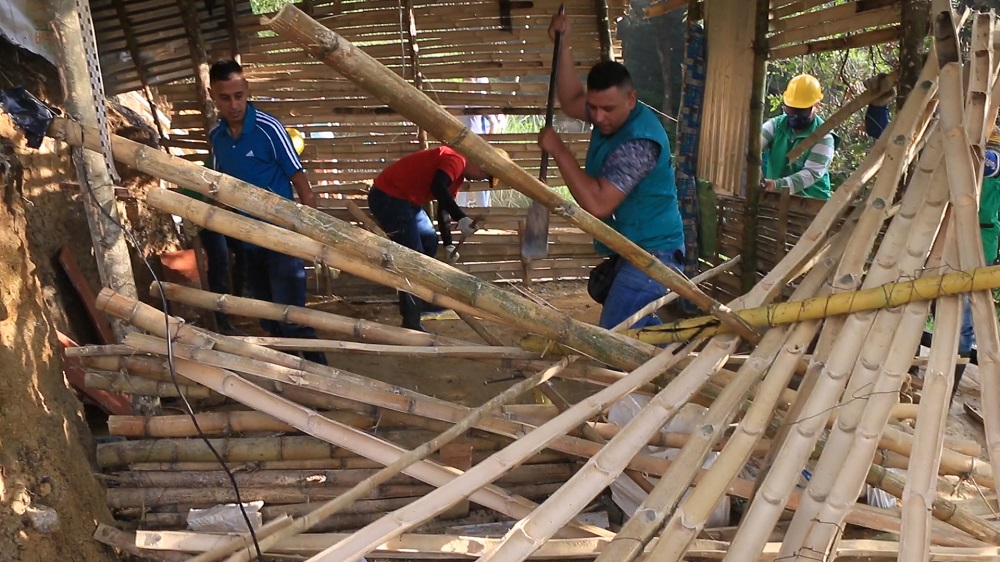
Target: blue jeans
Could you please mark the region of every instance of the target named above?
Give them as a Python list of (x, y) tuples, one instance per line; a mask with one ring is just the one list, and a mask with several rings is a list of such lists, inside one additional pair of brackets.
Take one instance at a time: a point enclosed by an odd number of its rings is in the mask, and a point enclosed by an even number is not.
[(971, 351), (975, 344), (975, 335), (973, 325), (973, 320), (970, 299), (966, 296), (963, 297), (962, 312), (962, 324), (961, 322), (958, 350), (960, 354), (966, 354)]
[[(303, 260), (256, 246), (246, 246), (246, 263), (254, 265), (247, 268), (247, 276), (254, 298), (285, 305), (304, 307), (306, 302), (306, 277)], [(261, 327), (273, 337), (302, 338), (316, 339), (317, 335), (313, 328), (292, 323), (263, 319), (260, 323)], [(325, 354), (318, 352), (303, 352), (304, 359), (325, 365), (327, 364)]]
[[(408, 201), (389, 195), (375, 187), (369, 191), (368, 197), (369, 209), (376, 220), (392, 241), (430, 257), (436, 256), (438, 245), (438, 235), (426, 212), (420, 207)], [(420, 329), (420, 314), (424, 306), (423, 301), (408, 293), (400, 292), (400, 311), (403, 321), (403, 328)]]
[[(599, 322), (600, 326), (607, 329), (612, 328), (623, 321), (649, 303), (663, 296), (666, 292), (664, 285), (652, 279), (623, 258), (618, 261), (615, 278), (603, 306)], [(650, 253), (669, 267), (682, 274), (683, 268), (683, 248)], [(653, 314), (649, 314), (632, 325), (631, 328), (641, 328), (661, 324), (660, 319)]]

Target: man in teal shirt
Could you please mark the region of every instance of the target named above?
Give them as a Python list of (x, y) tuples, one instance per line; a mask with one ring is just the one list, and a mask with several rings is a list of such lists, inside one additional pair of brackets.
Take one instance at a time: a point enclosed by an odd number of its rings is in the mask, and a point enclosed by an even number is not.
[(789, 190), (796, 195), (824, 200), (829, 200), (831, 192), (829, 169), (838, 142), (835, 135), (827, 133), (793, 162), (788, 161), (787, 154), (817, 129), (824, 122), (816, 113), (816, 106), (824, 97), (818, 80), (811, 75), (803, 74), (793, 78), (789, 83), (783, 96), (783, 114), (768, 120), (762, 125), (761, 140), (764, 156), (764, 186), (766, 191), (777, 192)]
[[(562, 111), (568, 116), (593, 124), (591, 140), (583, 169), (553, 128), (544, 128), (539, 135), (539, 145), (552, 156), (573, 196), (583, 209), (602, 220), (618, 232), (678, 272), (684, 268), (684, 235), (667, 136), (658, 119), (649, 108), (638, 103), (637, 95), (627, 69), (620, 63), (607, 61), (596, 64), (588, 74), (586, 91), (574, 70), (574, 63), (569, 41), (564, 38), (560, 49), (556, 87)], [(607, 329), (615, 326), (666, 292), (666, 288), (625, 260), (619, 259), (615, 267), (614, 279), (604, 302), (599, 324)], [(555, 38), (556, 33), (569, 34), (569, 22), (565, 15), (556, 14), (549, 27), (550, 37)], [(661, 323), (655, 315), (647, 315), (632, 327), (643, 327)], [(612, 251), (601, 243), (594, 243), (599, 254), (612, 255)]]

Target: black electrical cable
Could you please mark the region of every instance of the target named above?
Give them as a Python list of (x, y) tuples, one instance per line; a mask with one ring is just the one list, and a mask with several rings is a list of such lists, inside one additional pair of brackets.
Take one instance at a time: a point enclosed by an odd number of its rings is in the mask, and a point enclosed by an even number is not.
[[(222, 457), (202, 430), (192, 407), (181, 388), (177, 379), (173, 350), (173, 339), (170, 329), (170, 322), (169, 303), (163, 291), (159, 291), (162, 306), (167, 337), (167, 358), (168, 370), (174, 387), (180, 397), (200, 439), (204, 442), (218, 462), (227, 476), (236, 497), (236, 501), (247, 527), (258, 558), (263, 556), (255, 531), (244, 506), (238, 484), (233, 474)], [(133, 233), (100, 204), (92, 190), (87, 188), (81, 180), (81, 188), (88, 193), (93, 205), (124, 234), (129, 243), (133, 246), (142, 258), (143, 263), (156, 283), (160, 283), (159, 279)], [(83, 146), (84, 131), (81, 127), (81, 147)], [(80, 147), (80, 152), (86, 149)]]

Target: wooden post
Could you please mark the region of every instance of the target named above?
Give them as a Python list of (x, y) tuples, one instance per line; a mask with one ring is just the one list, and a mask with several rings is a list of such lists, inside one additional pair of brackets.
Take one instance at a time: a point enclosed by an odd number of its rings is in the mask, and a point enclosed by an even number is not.
[[(122, 231), (115, 196), (115, 189), (103, 157), (100, 152), (85, 150), (78, 147), (74, 151), (87, 220), (93, 243), (99, 276), (103, 285), (132, 298), (137, 298), (137, 294), (129, 254)], [(94, 91), (88, 74), (83, 35), (81, 31), (82, 15), (77, 9), (74, 0), (57, 0), (53, 3), (54, 15), (53, 28), (60, 42), (62, 63), (61, 76), (64, 84), (67, 112), (82, 124), (89, 127), (98, 127), (98, 120), (95, 102), (104, 104), (104, 93)], [(112, 321), (112, 327), (116, 339), (121, 342), (128, 328), (121, 321)]]
[(197, 8), (192, 0), (176, 0), (187, 34), (189, 47), (191, 55), (198, 100), (205, 122), (205, 134), (206, 144), (208, 140), (208, 133), (214, 124), (217, 118), (216, 108), (209, 95), (209, 65), (207, 52), (201, 31)]
[[(406, 0), (404, 9), (407, 26), (407, 31), (412, 79), (415, 87), (419, 90), (423, 91), (423, 76), (420, 71), (419, 58), (419, 47), (417, 39), (417, 31), (414, 10), (414, 0)], [(422, 128), (418, 127), (417, 136), (419, 145), (422, 150), (428, 148), (429, 144), (426, 130)]]
[(929, 31), (931, 4), (931, 0), (905, 0), (902, 5), (902, 37), (900, 41), (900, 77), (897, 92), (897, 109), (901, 106), (907, 95), (912, 89), (923, 66), (926, 53), (924, 44)]
[(761, 128), (763, 119), (768, 50), (768, 42), (767, 38), (769, 6), (768, 0), (756, 0), (755, 49), (753, 83), (750, 103), (746, 179), (747, 177), (742, 258), (743, 275), (742, 284), (745, 291), (749, 290), (756, 282), (757, 259), (757, 233), (760, 192), (761, 170)]
[(225, 0), (225, 5), (224, 7), (227, 31), (229, 35), (230, 51), (230, 57), (238, 63), (240, 63), (241, 59), (239, 41), (239, 28), (237, 22), (237, 13), (236, 0)]
[(140, 49), (132, 28), (129, 16), (123, 0), (112, 0), (117, 15), (121, 26), (129, 53), (140, 81), (143, 87), (143, 91), (150, 109), (151, 115), (157, 130), (161, 145), (166, 137), (158, 116), (158, 111), (149, 86), (148, 77), (140, 57)]
[(595, 4), (600, 45), (601, 49), (601, 61), (615, 60), (615, 56), (610, 27), (610, 21), (609, 8), (607, 0), (596, 0)]

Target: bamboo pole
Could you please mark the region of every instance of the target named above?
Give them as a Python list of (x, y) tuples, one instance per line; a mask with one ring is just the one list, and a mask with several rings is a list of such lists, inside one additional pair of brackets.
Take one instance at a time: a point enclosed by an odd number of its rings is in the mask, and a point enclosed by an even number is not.
[[(372, 489), (393, 477), (413, 463), (425, 458), (447, 443), (466, 432), (487, 414), (518, 396), (551, 378), (570, 362), (567, 358), (548, 369), (544, 370), (504, 391), (467, 416), (452, 428), (403, 456), (374, 475), (364, 481), (359, 483), (346, 493), (317, 508), (295, 522), (292, 526), (261, 545), (261, 550), (265, 551), (271, 546), (282, 540), (307, 531), (318, 523), (344, 510), (358, 499), (370, 493)], [(238, 557), (234, 556), (230, 558), (229, 562), (254, 560), (256, 552), (246, 548)], [(218, 558), (206, 557), (191, 562), (209, 562)]]
[[(178, 371), (190, 379), (241, 402), (250, 407), (270, 414), (311, 435), (386, 465), (391, 464), (404, 455), (407, 451), (380, 439), (320, 416), (314, 412), (277, 396), (228, 371), (179, 358), (176, 361)], [(513, 517), (520, 517), (527, 513), (534, 504), (527, 500), (513, 496), (494, 486), (485, 486), (469, 497), (477, 503)], [(423, 460), (410, 465), (403, 473), (439, 488), (454, 480), (462, 472)]]
[(759, 204), (761, 196), (762, 162), (761, 129), (764, 118), (765, 93), (768, 56), (768, 18), (769, 0), (756, 0), (754, 13), (755, 21), (753, 47), (754, 53), (749, 113), (748, 146), (746, 156), (746, 198), (743, 218), (744, 222), (742, 258), (743, 267), (742, 288), (747, 292), (756, 284), (758, 272), (757, 261), (757, 253)]
[(517, 347), (503, 347), (472, 345), (440, 347), (364, 344), (331, 340), (264, 337), (240, 337), (239, 339), (248, 343), (285, 351), (320, 351), (326, 353), (347, 353), (361, 355), (393, 356), (419, 359), (454, 358), (484, 360), (523, 360), (538, 359), (538, 355), (523, 350)]
[[(375, 235), (241, 181), (153, 150), (115, 135), (112, 146), (118, 159), (143, 171), (212, 197), (223, 203), (283, 224), (296, 223), (300, 231), (349, 254), (320, 250), (326, 263), (344, 262), (343, 271), (358, 271), (359, 264), (380, 264), (384, 267), (367, 266), (368, 278), (375, 277), (379, 269), (404, 272), (409, 285), (424, 283), (431, 289), (460, 300), (514, 325), (549, 336), (610, 364), (630, 368), (639, 364), (653, 353), (650, 348), (611, 334), (604, 330), (575, 321), (566, 315), (510, 294), (484, 281), (462, 273), (439, 261), (392, 243)], [(87, 144), (88, 148), (96, 148), (96, 134), (83, 134), (83, 129), (65, 120), (56, 119), (50, 127), (50, 134), (76, 146)], [(172, 201), (178, 204), (177, 195), (164, 190), (152, 190), (147, 193), (147, 203)], [(204, 214), (234, 217), (233, 213), (209, 205)], [(279, 238), (282, 230), (262, 224), (259, 229), (269, 232), (268, 238)], [(199, 208), (198, 201), (187, 198), (185, 209)], [(293, 255), (300, 253), (295, 243), (282, 248)], [(239, 238), (248, 236), (242, 231), (234, 234)], [(386, 283), (386, 276), (381, 274), (379, 282)], [(265, 239), (262, 246), (272, 247)], [(303, 219), (288, 221), (290, 216)]]
[[(267, 248), (311, 261), (318, 261), (375, 282), (410, 292), (427, 301), (443, 307), (476, 314), (484, 314), (475, 307), (440, 293), (407, 278), (396, 271), (353, 259), (321, 243), (302, 235), (261, 222), (240, 215), (167, 190), (158, 190), (147, 192), (147, 204), (162, 211), (175, 214), (214, 231), (248, 241)], [(238, 298), (226, 296), (228, 301)], [(484, 315), (493, 318), (489, 313)]]
[(161, 397), (178, 397), (183, 395), (192, 400), (209, 398), (212, 394), (202, 387), (179, 384), (180, 393), (172, 383), (113, 373), (103, 373), (87, 372), (85, 378), (85, 387), (122, 393), (131, 395)]
[(303, 307), (284, 305), (254, 299), (214, 293), (167, 282), (153, 283), (150, 287), (150, 294), (154, 297), (162, 296), (174, 302), (227, 314), (295, 323), (321, 330), (353, 336), (363, 341), (370, 341), (375, 343), (414, 346), (467, 345), (469, 343), (454, 338), (391, 326), (363, 319), (358, 319)]
[[(970, 132), (977, 147), (982, 141), (982, 135), (973, 135), (984, 128), (981, 113), (979, 122), (967, 115), (963, 103), (962, 78), (956, 32), (950, 6), (948, 11), (939, 13), (934, 18), (935, 45), (941, 65), (941, 83), (942, 89), (941, 121), (946, 140), (947, 169), (959, 245), (959, 264), (964, 267), (975, 267), (984, 262), (981, 237), (976, 227), (978, 219), (978, 188), (977, 167), (969, 147), (969, 134), (965, 131), (967, 117)], [(981, 381), (987, 443), (990, 461), (996, 467), (1000, 461), (1000, 334), (991, 293), (987, 291), (976, 291), (969, 296), (980, 359), (979, 369)], [(984, 88), (977, 93), (980, 105), (989, 106), (988, 95)]]
[[(889, 341), (867, 336), (880, 315), (884, 320), (878, 324), (876, 334), (891, 333), (899, 313), (887, 308), (879, 313), (865, 312), (848, 316), (823, 368), (814, 379), (813, 388), (800, 388), (797, 406), (790, 409), (785, 437), (778, 436), (780, 450), (772, 450), (773, 465), (762, 479), (761, 487), (734, 540), (734, 548), (728, 557), (732, 560), (750, 559), (762, 546), (761, 533), (767, 534), (776, 522), (800, 471), (825, 426), (833, 405), (842, 393), (862, 349), (866, 357), (884, 356)], [(935, 134), (921, 157), (919, 172), (904, 194), (900, 212), (890, 224), (864, 282), (865, 287), (881, 284), (919, 268), (923, 263), (926, 251), (915, 254), (903, 253), (911, 236), (929, 246), (928, 234), (933, 235), (941, 221), (945, 201), (939, 197), (924, 201), (925, 195), (934, 193), (927, 186), (927, 178), (936, 168), (941, 155), (940, 136)], [(860, 243), (867, 246), (871, 232), (860, 231)], [(810, 509), (809, 499), (805, 498), (797, 513)], [(840, 268), (856, 257), (846, 252)], [(866, 223), (873, 227), (879, 224), (873, 220)], [(875, 206), (872, 214), (879, 215), (879, 209)], [(884, 170), (875, 187), (883, 181)], [(862, 270), (850, 270), (854, 276)], [(809, 483), (815, 489), (815, 479)], [(835, 284), (844, 280), (835, 278)]]
[[(764, 379), (741, 423), (742, 428), (752, 414), (759, 423), (764, 420), (763, 412), (770, 414), (774, 409), (783, 389), (801, 361), (802, 352), (814, 336), (819, 327), (819, 322), (806, 322), (792, 329), (782, 328), (769, 330), (741, 369), (737, 380), (729, 384), (699, 424), (713, 430), (700, 432), (686, 443), (671, 469), (644, 500), (637, 510), (644, 517), (632, 517), (598, 558), (598, 562), (631, 561), (641, 554), (643, 548), (663, 526), (665, 520), (690, 486), (711, 447), (728, 427), (739, 409), (724, 398), (725, 393), (741, 403), (760, 378)], [(695, 490), (704, 489), (703, 493), (715, 495), (715, 499), (706, 504), (693, 504), (706, 520), (736, 473), (744, 464), (762, 432), (750, 434), (752, 440), (740, 452), (730, 443), (722, 451), (733, 449), (730, 454), (739, 460), (726, 465), (732, 473), (725, 486), (708, 487), (704, 479)], [(796, 290), (795, 295), (814, 294), (821, 290), (835, 266), (835, 260), (828, 259), (819, 267), (814, 268)], [(657, 553), (653, 559), (664, 560), (665, 553)], [(682, 542), (685, 548), (694, 537), (693, 533), (687, 541)], [(665, 534), (659, 543), (668, 545)], [(721, 456), (712, 466), (717, 466)]]
[(511, 187), (534, 199), (606, 245), (648, 275), (733, 327), (744, 338), (755, 342), (758, 336), (731, 314), (728, 308), (705, 294), (681, 275), (674, 271), (577, 205), (563, 198), (515, 164), (503, 158), (484, 140), (470, 131), (427, 96), (336, 33), (311, 18), (293, 5), (286, 4), (273, 18), (262, 18), (262, 24), (304, 47), (307, 53), (335, 69), (344, 76), (409, 119), (441, 141), (457, 150)]
[[(940, 297), (993, 289), (1000, 286), (1000, 266), (990, 266), (908, 281), (894, 281), (873, 288), (775, 304), (753, 309), (742, 309), (735, 312), (749, 324), (756, 328), (770, 327), (867, 311), (898, 307), (916, 301), (934, 300)], [(623, 332), (645, 342), (657, 345), (689, 340), (693, 337), (705, 337), (727, 332), (714, 318), (706, 316), (672, 322), (652, 327)], [(535, 349), (538, 344), (533, 344), (527, 349)]]
[(464, 498), (471, 492), (492, 481), (547, 445), (551, 441), (576, 427), (595, 413), (602, 410), (631, 391), (633, 387), (653, 379), (682, 356), (674, 346), (664, 351), (618, 382), (583, 401), (574, 405), (551, 421), (519, 439), (509, 446), (473, 467), (451, 485), (434, 491), (403, 508), (385, 516), (317, 556), (317, 560), (338, 560), (353, 559), (443, 511)]
[[(959, 325), (961, 321), (961, 300), (955, 297), (938, 300), (935, 318), (935, 337), (932, 343), (929, 362), (924, 374), (924, 383), (920, 408), (920, 420), (914, 438), (914, 449), (908, 468), (908, 476), (903, 495), (901, 538), (905, 539), (900, 552), (900, 560), (923, 561), (929, 545), (929, 539), (932, 504), (936, 495), (937, 473), (941, 461), (944, 430), (946, 426), (955, 366), (953, 360), (958, 348)], [(954, 236), (954, 221), (950, 221), (948, 235), (953, 246), (949, 257), (957, 258), (957, 240)]]

